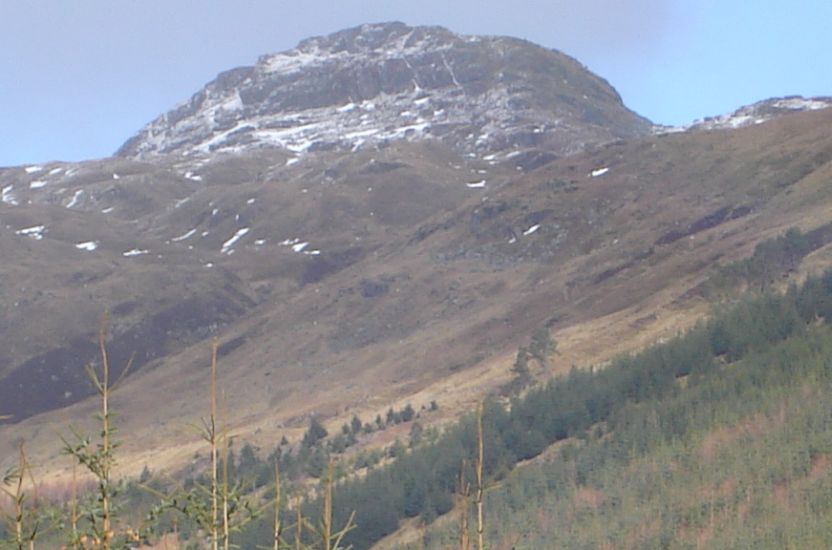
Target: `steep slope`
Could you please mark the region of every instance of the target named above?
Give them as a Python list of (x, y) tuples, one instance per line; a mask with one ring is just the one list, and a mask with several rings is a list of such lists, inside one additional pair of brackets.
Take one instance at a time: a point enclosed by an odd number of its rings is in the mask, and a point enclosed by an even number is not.
[[(556, 160), (522, 176), (510, 165), (490, 164), (489, 161), (448, 156), (411, 143), (360, 154), (326, 153), (327, 176), (304, 161), (286, 168), (283, 156), (233, 159), (261, 175), (231, 186), (221, 181), (211, 184), (211, 170), (206, 164), (201, 188), (165, 222), (165, 214), (154, 218), (154, 229), (168, 237), (169, 245), (196, 255), (194, 271), (234, 273), (256, 297), (257, 303), (236, 321), (216, 324), (210, 331), (222, 338), (221, 381), (244, 437), (269, 449), (279, 434), (300, 434), (310, 414), (331, 418), (334, 424), (343, 414), (371, 418), (394, 403), (439, 401), (444, 415), (452, 415), (479, 395), (510, 380), (510, 356), (518, 344), (543, 325), (554, 332), (562, 353), (553, 370), (586, 364), (674, 332), (703, 312), (700, 285), (719, 265), (749, 254), (760, 240), (797, 225), (807, 231), (832, 222), (828, 181), (832, 176), (832, 110), (783, 116), (764, 125), (728, 132), (668, 134)], [(182, 428), (173, 418), (195, 418), (202, 410), (198, 388), (204, 386), (207, 344), (185, 342), (165, 355), (157, 368), (141, 369), (131, 377), (118, 405), (125, 430), (143, 442), (127, 442), (125, 463), (180, 464), (194, 452), (187, 439), (171, 450), (167, 438)], [(443, 212), (415, 214), (404, 226), (397, 215), (411, 188), (444, 182), (439, 188), (454, 190)], [(48, 449), (54, 420), (49, 414), (4, 428), (4, 441), (13, 441), (15, 434), (36, 434), (34, 445)], [(83, 419), (91, 404), (81, 403), (61, 413)], [(15, 235), (16, 241), (43, 247), (50, 241)], [(250, 230), (231, 245), (227, 244), (243, 227)], [(73, 250), (84, 258), (106, 252)], [(469, 187), (472, 177), (484, 178), (483, 186)], [(193, 208), (184, 221), (177, 211)], [(828, 244), (811, 257), (823, 258)], [(437, 191), (427, 187), (424, 201)], [(197, 228), (187, 239), (172, 241)]]
[(298, 153), (335, 149), (348, 150), (400, 140), (436, 139), (460, 152), (484, 154), (519, 147), (541, 146), (558, 155), (579, 151), (589, 144), (642, 135), (650, 129), (649, 123), (625, 108), (614, 89), (569, 57), (514, 38), (461, 36), (440, 27), (409, 27), (399, 22), (358, 27), (301, 42), (295, 49), (262, 57), (254, 67), (241, 67), (222, 74), (183, 105), (150, 123), (118, 151), (119, 156), (142, 158), (168, 153), (194, 155), (275, 145)]
[[(76, 164), (56, 163), (0, 170), (5, 225), (3, 255), (7, 258), (2, 318), (7, 345), (0, 359), (0, 376), (7, 376), (0, 401), (17, 419), (88, 396), (79, 366), (95, 357), (94, 335), (100, 310), (112, 309), (115, 358), (128, 357), (140, 340), (149, 349), (140, 358), (162, 357), (241, 317), (275, 289), (291, 292), (359, 261), (401, 232), (438, 213), (449, 211), (486, 188), (508, 182), (516, 173), (551, 159), (558, 142), (572, 151), (622, 135), (642, 135), (649, 125), (624, 107), (611, 87), (570, 58), (515, 39), (463, 37), (441, 28), (407, 26), (396, 23), (364, 26), (305, 41), (295, 50), (262, 58), (256, 67), (226, 72), (178, 110), (161, 117), (122, 148), (121, 154), (149, 160), (112, 159)], [(414, 117), (431, 119), (420, 131), (387, 131)], [(286, 126), (288, 139), (273, 139), (272, 129)], [(264, 139), (249, 135), (252, 128), (271, 128)], [(233, 134), (241, 139), (226, 140), (230, 126), (245, 128)]]

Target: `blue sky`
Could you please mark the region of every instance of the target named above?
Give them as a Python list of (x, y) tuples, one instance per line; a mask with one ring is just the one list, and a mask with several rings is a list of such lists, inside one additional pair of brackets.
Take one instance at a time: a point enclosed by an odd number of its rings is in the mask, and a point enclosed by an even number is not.
[(304, 38), (328, 33), (367, 22), (398, 20), (411, 24), (439, 24), (461, 33), (514, 35), (572, 55), (614, 85), (629, 107), (657, 123), (680, 124), (705, 116), (723, 113), (760, 99), (791, 94), (832, 96), (832, 2), (820, 0), (510, 0), (360, 0), (25, 0), (0, 0), (0, 166), (59, 160), (81, 160), (107, 156), (148, 121), (187, 99), (220, 71), (254, 63), (259, 55), (291, 48)]

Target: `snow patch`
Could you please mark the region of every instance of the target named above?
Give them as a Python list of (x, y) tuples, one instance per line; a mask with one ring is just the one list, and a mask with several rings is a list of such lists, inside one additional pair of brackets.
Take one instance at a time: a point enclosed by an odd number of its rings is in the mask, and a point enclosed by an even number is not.
[(233, 252), (232, 247), (244, 236), (250, 231), (250, 228), (246, 227), (237, 230), (233, 236), (223, 243), (221, 250), (221, 253), (229, 255)]
[(27, 174), (31, 174), (39, 172), (45, 169), (41, 166), (37, 165), (32, 165), (34, 166), (29, 166), (24, 169)]
[(177, 242), (185, 240), (189, 238), (194, 235), (197, 231), (197, 230), (198, 229), (194, 228), (184, 234), (177, 237), (170, 239), (174, 242)]
[(128, 257), (132, 257), (141, 255), (145, 255), (149, 253), (149, 250), (145, 249), (135, 249), (135, 248), (128, 251), (123, 252), (121, 256)]
[(72, 198), (68, 204), (67, 203), (66, 208), (71, 208), (78, 204), (80, 198), (84, 193), (84, 189), (79, 189), (81, 190), (76, 190)]
[(480, 180), (482, 181), (468, 183), (465, 185), (469, 188), (474, 189), (479, 188), (483, 188), (485, 187), (486, 181), (484, 180)]
[(773, 103), (774, 107), (783, 109), (807, 111), (818, 110), (824, 109), (830, 107), (830, 102), (805, 98), (799, 97), (801, 98), (786, 98), (778, 100)]
[(599, 177), (604, 175), (609, 172), (609, 168), (607, 167), (606, 167), (594, 170), (591, 171), (590, 176), (594, 178), (595, 177)]
[(345, 134), (345, 138), (349, 140), (353, 140), (353, 139), (372, 136), (378, 133), (381, 130), (374, 128), (366, 130), (362, 130)]
[(540, 224), (536, 224), (523, 231), (523, 236), (527, 236), (532, 234), (536, 232), (540, 227)]
[(291, 239), (286, 239), (278, 244), (284, 246), (291, 247), (292, 251), (298, 253), (302, 253), (305, 255), (310, 255), (315, 256), (321, 254), (321, 251), (316, 249), (312, 250), (307, 249), (310, 243), (297, 238)]
[(86, 242), (78, 243), (74, 246), (81, 250), (92, 252), (98, 248), (98, 242), (94, 241), (88, 241)]
[(19, 204), (13, 194), (14, 184), (2, 188), (2, 191), (0, 191), (0, 199), (3, 203), (15, 206)]
[(30, 181), (29, 187), (30, 185), (30, 189), (39, 189), (46, 186), (47, 182), (43, 180), (36, 180), (31, 182)]
[(25, 228), (15, 231), (15, 234), (25, 236), (32, 238), (36, 240), (42, 240), (43, 236), (43, 233), (45, 229), (45, 225), (38, 225)]

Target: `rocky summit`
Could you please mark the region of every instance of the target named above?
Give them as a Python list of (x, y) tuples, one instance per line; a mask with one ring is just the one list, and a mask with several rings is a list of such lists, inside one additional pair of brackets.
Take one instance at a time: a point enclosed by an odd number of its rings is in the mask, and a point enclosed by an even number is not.
[(646, 134), (652, 125), (625, 107), (615, 90), (572, 58), (519, 39), (459, 35), (440, 27), (411, 27), (399, 22), (361, 26), (301, 42), (295, 49), (261, 57), (255, 66), (237, 68), (221, 74), (184, 104), (151, 122), (118, 150), (119, 157), (146, 158), (162, 154), (198, 155), (260, 147), (281, 147), (299, 154), (320, 150), (348, 150), (400, 140), (438, 140), (463, 153), (490, 153), (521, 147), (543, 147), (558, 155), (578, 152), (588, 145)]

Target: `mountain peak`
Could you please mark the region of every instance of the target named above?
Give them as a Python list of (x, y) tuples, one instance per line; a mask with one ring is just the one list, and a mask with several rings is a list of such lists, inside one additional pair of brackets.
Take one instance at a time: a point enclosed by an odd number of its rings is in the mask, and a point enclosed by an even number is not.
[(314, 37), (303, 40), (297, 46), (296, 50), (306, 50), (314, 48), (336, 51), (347, 51), (354, 54), (383, 50), (388, 50), (392, 47), (399, 47), (400, 49), (416, 47), (422, 41), (428, 41), (435, 44), (462, 39), (462, 37), (441, 26), (426, 26), (412, 27), (400, 22), (369, 23), (335, 32), (325, 36)]
[(650, 123), (624, 107), (618, 94), (609, 84), (566, 55), (518, 39), (459, 35), (441, 27), (411, 27), (399, 22), (368, 24), (301, 41), (295, 49), (260, 57), (256, 65), (225, 71), (182, 105), (151, 122), (117, 151), (120, 156), (140, 158), (162, 154), (201, 155), (216, 151), (235, 151), (274, 146), (299, 154), (316, 150), (350, 150), (402, 140), (440, 140), (461, 152), (477, 154), (544, 146), (558, 155), (581, 151), (586, 145), (644, 134), (650, 130)]

